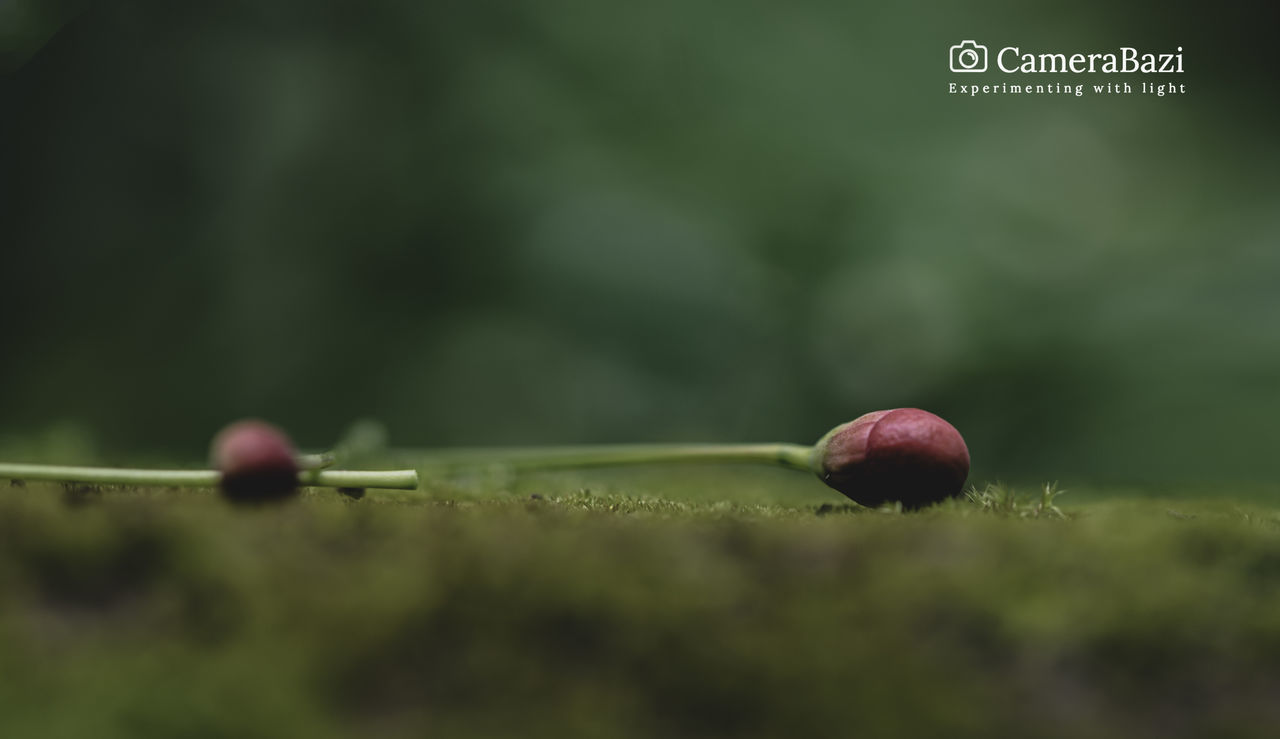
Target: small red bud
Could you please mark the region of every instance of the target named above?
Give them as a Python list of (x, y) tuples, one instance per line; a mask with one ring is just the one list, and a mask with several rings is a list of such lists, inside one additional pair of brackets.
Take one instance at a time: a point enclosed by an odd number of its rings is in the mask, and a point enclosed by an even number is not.
[(246, 420), (233, 423), (222, 430), (215, 438), (212, 445), (213, 464), (221, 473), (221, 490), (228, 499), (237, 502), (257, 502), (283, 499), (295, 493), (298, 486), (298, 470), (294, 448), (288, 437), (279, 429), (262, 421)]
[(828, 485), (861, 505), (874, 507), (897, 500), (907, 509), (921, 508), (960, 494), (968, 475), (971, 458), (963, 438), (951, 424), (936, 415), (919, 409), (904, 408), (872, 412), (835, 428), (817, 443), (813, 458), (814, 471)]

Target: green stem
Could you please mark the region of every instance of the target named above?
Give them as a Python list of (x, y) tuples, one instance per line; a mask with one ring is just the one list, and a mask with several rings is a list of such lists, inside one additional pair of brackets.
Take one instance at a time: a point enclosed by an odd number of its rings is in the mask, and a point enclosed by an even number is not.
[(634, 444), (564, 447), (476, 448), (407, 451), (398, 452), (396, 457), (410, 458), (424, 466), (454, 466), (501, 465), (517, 469), (545, 469), (686, 462), (772, 464), (800, 470), (809, 470), (813, 447), (782, 443), (761, 444)]
[(373, 471), (319, 470), (300, 473), (299, 477), (301, 485), (345, 488), (368, 488), (414, 490), (420, 486), (417, 471), (412, 469), (405, 470)]
[(299, 470), (309, 470), (322, 469), (330, 467), (335, 463), (336, 458), (332, 451), (312, 454), (298, 454), (295, 459)]
[[(129, 485), (171, 487), (217, 487), (222, 474), (215, 470), (161, 470), (106, 468), (0, 463), (0, 478), (109, 485)], [(304, 470), (299, 473), (299, 483), (308, 486), (359, 488), (413, 489), (419, 487), (416, 470), (368, 471), (321, 470)]]

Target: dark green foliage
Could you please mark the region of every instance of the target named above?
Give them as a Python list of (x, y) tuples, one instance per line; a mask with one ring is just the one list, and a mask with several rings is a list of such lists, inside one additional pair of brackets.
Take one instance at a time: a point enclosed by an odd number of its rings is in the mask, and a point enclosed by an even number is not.
[[(296, 433), (301, 446), (328, 445), (354, 417), (383, 418), (401, 445), (656, 441), (809, 441), (831, 426), (878, 407), (922, 406), (951, 420), (970, 443), (977, 479), (998, 475), (1160, 483), (1270, 481), (1280, 472), (1270, 441), (1280, 406), (1278, 150), (1271, 25), (1256, 10), (1086, 1), (1053, 8), (1005, 2), (879, 3), (833, 0), (725, 5), (707, 0), (438, 2), (367, 0), (177, 3), (166, 0), (4, 0), (0, 11), (0, 123), (0, 331), (0, 437), (28, 438), (63, 420), (78, 423), (106, 454), (192, 454), (227, 419), (261, 413)], [(1186, 50), (1186, 96), (1002, 96), (965, 101), (947, 93), (946, 51), (968, 34), (1037, 51)], [(1053, 80), (1106, 83), (1099, 75)]]

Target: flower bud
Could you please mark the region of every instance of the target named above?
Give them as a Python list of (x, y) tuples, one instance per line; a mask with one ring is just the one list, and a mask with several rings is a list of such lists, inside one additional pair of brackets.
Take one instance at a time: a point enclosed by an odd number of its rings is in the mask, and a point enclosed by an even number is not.
[(212, 445), (213, 464), (221, 473), (221, 490), (226, 497), (235, 502), (257, 502), (283, 499), (295, 493), (298, 486), (298, 470), (294, 448), (288, 437), (279, 429), (262, 421), (246, 420), (233, 423), (222, 430), (215, 438)]
[(812, 458), (812, 470), (829, 486), (861, 505), (874, 507), (899, 500), (906, 509), (920, 508), (960, 494), (968, 475), (970, 460), (966, 444), (957, 430), (941, 417), (919, 409), (903, 408), (868, 413), (829, 432), (816, 444)]

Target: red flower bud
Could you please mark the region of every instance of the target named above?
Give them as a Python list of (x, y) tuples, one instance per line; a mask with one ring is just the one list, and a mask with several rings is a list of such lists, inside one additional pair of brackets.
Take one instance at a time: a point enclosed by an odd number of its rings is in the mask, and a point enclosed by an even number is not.
[(942, 418), (920, 409), (904, 408), (872, 412), (835, 428), (817, 443), (813, 457), (813, 470), (826, 484), (861, 505), (875, 507), (887, 502), (898, 501), (907, 509), (920, 508), (960, 494), (968, 475), (970, 460), (966, 444), (957, 430)]
[(246, 420), (233, 423), (222, 430), (215, 438), (212, 445), (213, 464), (222, 473), (221, 486), (223, 494), (234, 502), (254, 502), (283, 499), (296, 492), (298, 485), (298, 470), (294, 448), (288, 437), (279, 429), (262, 421)]

